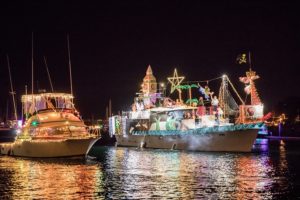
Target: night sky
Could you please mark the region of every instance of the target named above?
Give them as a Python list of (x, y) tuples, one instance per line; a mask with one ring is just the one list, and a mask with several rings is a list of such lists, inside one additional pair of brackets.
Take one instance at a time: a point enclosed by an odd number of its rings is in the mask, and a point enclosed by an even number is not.
[(300, 81), (299, 77), (300, 57), (300, 27), (299, 6), (292, 2), (275, 3), (271, 1), (224, 1), (207, 3), (210, 1), (150, 1), (141, 0), (136, 2), (130, 1), (91, 2), (83, 1), (77, 3), (70, 1), (61, 2), (49, 1), (26, 1), (22, 3), (15, 1), (0, 2), (0, 87), (1, 91), (0, 106), (0, 114), (5, 113), (7, 101), (12, 102), (9, 93), (9, 82), (6, 58), (7, 53), (10, 58), (13, 82), (17, 95), (19, 113), (21, 112), (20, 95), (24, 94), (25, 84), (31, 89), (31, 34), (34, 33), (34, 46), (35, 90), (44, 89), (51, 91), (43, 59), (46, 55), (49, 69), (54, 83), (54, 91), (70, 92), (67, 50), (67, 34), (70, 35), (71, 56), (75, 102), (77, 108), (82, 114), (84, 118), (97, 117), (104, 117), (109, 98), (111, 98), (114, 112), (130, 108), (134, 94), (138, 91), (148, 65), (150, 64), (158, 81), (167, 82), (166, 77), (172, 75), (175, 67), (180, 75), (184, 75), (187, 80), (205, 80), (221, 76), (226, 73), (239, 90), (240, 94), (244, 96), (243, 84), (238, 81), (239, 76), (243, 76), (248, 67), (235, 64), (238, 53), (252, 51), (253, 68), (262, 78), (256, 81), (258, 91), (266, 107), (266, 111), (270, 111), (279, 102), (289, 97), (300, 96)]

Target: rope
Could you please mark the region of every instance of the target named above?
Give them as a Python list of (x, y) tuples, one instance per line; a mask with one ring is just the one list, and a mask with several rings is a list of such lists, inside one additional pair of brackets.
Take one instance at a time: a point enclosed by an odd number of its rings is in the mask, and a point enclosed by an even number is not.
[(227, 79), (234, 91), (243, 105), (245, 105), (245, 103), (242, 99), (233, 85), (228, 77), (226, 76)]
[(218, 77), (206, 80), (195, 81), (191, 81), (181, 82), (184, 83), (207, 83), (208, 84), (210, 82), (215, 80), (222, 79), (222, 76), (221, 76), (219, 77)]

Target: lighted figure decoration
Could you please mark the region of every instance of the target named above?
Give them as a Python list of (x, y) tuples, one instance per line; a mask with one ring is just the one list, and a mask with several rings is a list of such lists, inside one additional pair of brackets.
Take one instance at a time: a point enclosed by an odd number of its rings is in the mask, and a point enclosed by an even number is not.
[(204, 98), (207, 100), (212, 96), (214, 92), (210, 92), (210, 89), (207, 84), (204, 88), (199, 84), (198, 83), (199, 91), (203, 96), (204, 94)]
[(120, 135), (121, 131), (121, 126), (120, 122), (116, 117), (115, 126), (116, 133), (119, 133)]
[(246, 109), (247, 113), (248, 116), (252, 117), (254, 115), (255, 111), (256, 110), (252, 107), (250, 107)]
[(156, 118), (158, 117), (154, 118), (156, 127), (156, 131), (157, 129), (159, 132), (160, 128), (160, 123), (161, 117)]
[(250, 85), (246, 85), (244, 89), (245, 93), (249, 95), (251, 92), (251, 86)]
[(157, 92), (157, 84), (156, 79), (153, 74), (151, 66), (149, 65), (146, 72), (146, 75), (143, 80), (142, 88), (142, 92), (144, 95), (145, 96), (149, 96), (149, 94), (152, 94)]
[(182, 101), (181, 94), (181, 89), (176, 88), (181, 84), (181, 83), (184, 79), (186, 77), (182, 76), (178, 76), (178, 74), (176, 68), (175, 68), (174, 72), (173, 77), (169, 77), (167, 78), (168, 80), (171, 84), (171, 89), (170, 93), (173, 93), (176, 89), (179, 93), (179, 98), (180, 102)]
[(175, 113), (170, 112), (172, 113), (168, 113), (168, 117), (166, 123), (166, 130), (176, 130), (176, 120), (174, 114)]
[(254, 83), (254, 80), (259, 79), (259, 77), (260, 76), (256, 75), (256, 72), (251, 70), (251, 67), (250, 69), (247, 73), (246, 71), (246, 77), (239, 77), (240, 81), (246, 84), (246, 87), (244, 89), (246, 93), (251, 95), (251, 105), (260, 105), (262, 104), (259, 96), (257, 92), (257, 90)]

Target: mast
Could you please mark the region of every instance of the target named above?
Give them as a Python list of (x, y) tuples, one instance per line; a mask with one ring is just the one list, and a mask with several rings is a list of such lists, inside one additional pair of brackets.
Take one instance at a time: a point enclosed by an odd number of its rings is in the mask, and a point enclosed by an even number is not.
[(7, 54), (7, 61), (9, 74), (10, 84), (11, 91), (10, 93), (12, 96), (14, 111), (14, 115), (16, 122), (17, 120), (17, 112), (15, 99), (14, 95), (16, 94), (13, 89), (11, 74), (10, 68), (9, 57)]
[[(32, 61), (31, 63), (32, 67), (31, 65), (32, 69), (31, 68), (32, 72), (32, 81), (31, 85), (32, 85), (31, 91), (32, 97), (32, 101), (31, 105), (33, 109), (34, 108), (35, 110), (34, 96), (33, 97), (34, 89), (34, 56), (33, 52), (34, 54), (33, 47), (33, 31), (32, 33), (32, 58), (31, 62)], [(27, 116), (26, 117), (27, 119)]]
[(9, 104), (9, 100), (7, 98), (6, 105), (6, 112), (5, 123), (7, 123), (8, 117), (8, 110)]
[(251, 52), (249, 50), (249, 71), (251, 72), (252, 71), (252, 67), (251, 56)]
[(106, 108), (106, 120), (110, 119), (109, 118), (109, 111), (107, 110), (109, 110), (107, 105)]
[(112, 103), (110, 98), (109, 100), (109, 107), (108, 105), (109, 109), (108, 107), (109, 111), (108, 109), (109, 117), (112, 117)]
[(227, 116), (229, 108), (228, 110), (227, 90), (228, 92), (228, 82), (226, 78), (226, 75), (223, 75), (222, 78), (222, 80), (219, 92), (219, 102), (220, 106), (223, 110), (223, 113), (224, 117)]
[(34, 84), (34, 63), (33, 56), (34, 58), (33, 51), (33, 31), (32, 33), (32, 57), (31, 61), (32, 75), (32, 84), (31, 82), (32, 89), (31, 87), (32, 98), (33, 98)]
[(73, 97), (73, 93), (72, 78), (72, 72), (71, 65), (70, 52), (69, 37), (69, 35), (67, 35), (67, 40), (68, 54), (68, 62), (69, 68), (70, 82), (70, 86), (71, 94)]
[(45, 55), (44, 57), (44, 60), (46, 69), (47, 71), (48, 77), (50, 84), (52, 93), (53, 92), (54, 92), (53, 86), (51, 78), (48, 67)]
[[(24, 103), (24, 107), (25, 113), (24, 111), (25, 115), (25, 119), (27, 122), (28, 116), (28, 112), (27, 103)], [(25, 85), (25, 92), (26, 98), (28, 94), (27, 89), (27, 85)]]

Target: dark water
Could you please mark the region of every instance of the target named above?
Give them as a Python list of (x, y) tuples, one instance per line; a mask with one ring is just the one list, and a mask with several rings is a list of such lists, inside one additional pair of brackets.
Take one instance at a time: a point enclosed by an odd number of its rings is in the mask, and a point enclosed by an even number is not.
[(300, 141), (279, 141), (257, 140), (253, 153), (223, 153), (191, 152), (164, 150), (143, 150), (132, 148), (95, 147), (90, 154), (96, 156), (95, 160), (73, 159), (28, 159), (0, 156), (0, 191), (1, 199), (106, 199), (300, 199)]

